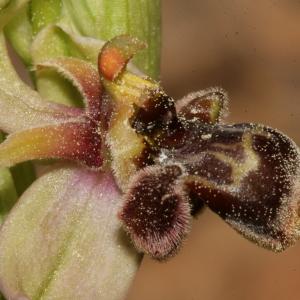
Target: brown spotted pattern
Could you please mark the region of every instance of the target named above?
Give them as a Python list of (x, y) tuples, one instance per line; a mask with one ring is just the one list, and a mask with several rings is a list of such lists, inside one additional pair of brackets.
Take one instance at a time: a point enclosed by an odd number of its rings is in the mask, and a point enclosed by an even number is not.
[(246, 124), (239, 124), (232, 126), (212, 126), (210, 133), (206, 133), (203, 141), (203, 135), (198, 135), (199, 129), (194, 125), (186, 126), (190, 139), (184, 137), (180, 148), (168, 150), (166, 155), (184, 166), (188, 174), (185, 178), (188, 188), (193, 194), (193, 201), (199, 201), (204, 203), (240, 232), (257, 243), (275, 251), (283, 250), (297, 239), (299, 235), (298, 197), (294, 197), (299, 185), (299, 153), (295, 145), (285, 136), (277, 131), (263, 126)]
[(175, 165), (162, 166), (150, 166), (143, 169), (133, 178), (131, 185), (125, 196), (125, 203), (120, 214), (120, 218), (131, 236), (137, 248), (157, 259), (161, 260), (174, 254), (178, 248), (182, 240), (189, 230), (190, 216), (190, 206), (187, 196), (183, 190), (177, 188), (181, 184), (175, 181), (182, 175), (182, 171), (180, 167)]
[[(155, 255), (149, 248), (157, 250), (162, 243), (153, 244), (155, 234), (169, 234), (167, 229), (172, 222), (164, 222), (163, 212), (171, 207), (171, 202), (165, 203), (156, 200), (175, 189), (188, 196), (191, 215), (196, 215), (205, 205), (215, 212), (236, 230), (249, 239), (264, 247), (280, 252), (295, 242), (300, 235), (300, 225), (298, 211), (298, 202), (300, 198), (300, 158), (298, 147), (285, 135), (271, 128), (262, 125), (245, 123), (246, 124), (222, 125), (219, 121), (225, 107), (225, 94), (218, 90), (208, 91), (190, 95), (177, 103), (175, 115), (173, 102), (168, 100), (171, 105), (155, 104), (155, 99), (149, 100), (146, 107), (137, 107), (131, 123), (133, 128), (147, 139), (153, 152), (151, 157), (155, 165), (151, 172), (141, 171), (130, 184), (122, 214), (122, 219), (133, 240), (141, 250), (159, 259), (165, 258), (174, 251), (169, 249), (164, 255)], [(180, 166), (182, 172), (176, 180), (166, 171), (172, 165)], [(180, 218), (179, 209), (172, 209), (172, 219)], [(145, 211), (158, 211), (155, 217), (151, 214), (141, 214), (140, 207)], [(171, 244), (176, 250), (181, 242), (177, 238)], [(179, 202), (179, 198), (169, 198), (176, 206)], [(168, 237), (171, 241), (175, 231)], [(149, 226), (154, 222), (160, 226)], [(164, 188), (159, 189), (159, 181)], [(177, 233), (176, 237), (181, 237), (182, 234)], [(144, 243), (141, 247), (141, 236)]]
[[(165, 94), (159, 86), (155, 88), (143, 88), (137, 101), (132, 101), (134, 107), (122, 122), (121, 135), (127, 120), (136, 135), (143, 141), (143, 149), (135, 152), (134, 165), (140, 168), (136, 175), (128, 178), (129, 182), (120, 214), (121, 219), (137, 248), (157, 259), (165, 259), (176, 252), (188, 230), (191, 217), (197, 214), (204, 205), (210, 208), (241, 234), (260, 245), (275, 251), (282, 251), (298, 239), (300, 232), (299, 210), (300, 190), (300, 156), (298, 147), (285, 135), (266, 126), (255, 124), (244, 124), (226, 125), (221, 122), (227, 111), (227, 95), (222, 89), (214, 88), (192, 93), (177, 102)], [(125, 68), (128, 61), (139, 47), (139, 43), (127, 36), (120, 36), (105, 45), (99, 57), (99, 68), (101, 77), (115, 82)], [(126, 162), (129, 151), (125, 157)]]

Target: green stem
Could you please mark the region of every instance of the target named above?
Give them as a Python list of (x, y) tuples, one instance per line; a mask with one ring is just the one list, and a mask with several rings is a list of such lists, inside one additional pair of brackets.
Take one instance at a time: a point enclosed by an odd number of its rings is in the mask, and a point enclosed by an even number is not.
[[(26, 64), (32, 63), (31, 53), (30, 49), (32, 41), (39, 32), (46, 26), (50, 24), (57, 23), (64, 24), (82, 35), (104, 40), (110, 39), (117, 35), (124, 34), (128, 34), (139, 38), (148, 43), (148, 48), (141, 52), (134, 60), (134, 61), (139, 68), (151, 77), (158, 79), (160, 71), (160, 67), (161, 19), (160, 11), (161, 7), (160, 0), (51, 0), (28, 0), (16, 1), (17, 2), (22, 2), (22, 9), (10, 22), (5, 29), (6, 35)], [(62, 46), (54, 42), (49, 49), (51, 53), (53, 48)], [(7, 11), (13, 4), (7, 7)], [(6, 13), (3, 9), (2, 14)], [(57, 43), (61, 43), (60, 39)]]
[[(69, 36), (58, 28), (48, 28), (52, 24), (63, 26), (75, 34), (100, 40), (108, 40), (120, 34), (127, 34), (134, 36), (147, 43), (148, 47), (136, 55), (133, 62), (141, 71), (155, 79), (159, 79), (160, 67), (160, 0), (47, 0), (43, 1), (37, 0), (32, 0), (27, 2), (5, 28), (5, 33), (12, 45), (28, 67), (38, 62), (60, 56), (72, 56), (89, 60), (81, 50), (71, 41)], [(70, 83), (51, 70), (47, 70), (34, 75), (37, 89), (45, 99), (69, 105), (82, 105), (82, 101)]]
[(160, 70), (160, 46), (161, 40), (160, 27), (161, 23), (160, 16), (160, 0), (107, 0), (89, 1), (68, 0), (63, 1), (66, 13), (71, 16), (71, 20), (79, 30), (82, 35), (89, 36), (104, 40), (108, 40), (120, 34), (128, 34), (138, 38), (148, 43), (148, 48), (138, 55), (134, 61), (138, 67), (151, 77), (158, 78)]

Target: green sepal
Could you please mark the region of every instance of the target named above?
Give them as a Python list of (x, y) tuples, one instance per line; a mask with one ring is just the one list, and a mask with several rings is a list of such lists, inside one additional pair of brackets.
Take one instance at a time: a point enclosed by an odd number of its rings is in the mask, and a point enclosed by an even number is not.
[(18, 13), (20, 9), (22, 9), (24, 5), (25, 5), (30, 1), (28, 0), (0, 0), (0, 30), (2, 30), (5, 25), (10, 22), (11, 19)]
[[(70, 42), (67, 34), (63, 30), (56, 26), (47, 26), (38, 34), (33, 42), (32, 47), (33, 62), (35, 65), (43, 61), (58, 57), (67, 56), (73, 56), (82, 58), (83, 56)], [(74, 88), (70, 82), (52, 70), (45, 70), (36, 73), (36, 86), (41, 95), (48, 100), (72, 106), (82, 106), (82, 100), (80, 95)]]
[[(0, 224), (2, 223), (4, 219), (11, 209), (17, 200), (18, 196), (10, 170), (7, 168), (0, 168)], [(1, 142), (5, 139), (0, 131), (0, 140)]]
[(5, 34), (11, 44), (15, 50), (22, 59), (26, 65), (30, 65), (31, 61), (32, 61), (31, 57), (30, 48), (32, 41), (32, 27), (28, 15), (28, 5), (25, 5), (19, 12), (5, 27)]
[(62, 6), (61, 0), (31, 0), (30, 3), (30, 11), (29, 9), (30, 14), (30, 18), (32, 26), (33, 34), (36, 35), (39, 31), (45, 27), (50, 24), (56, 23), (60, 18), (61, 14)]
[(21, 196), (26, 189), (33, 183), (36, 178), (35, 168), (34, 167), (33, 163), (29, 162), (25, 162), (17, 165), (11, 168), (11, 172), (15, 185), (15, 186), (18, 196)]
[[(96, 65), (99, 51), (104, 43), (102, 41), (91, 38), (82, 37), (62, 27), (54, 25), (49, 25), (39, 32), (33, 42), (31, 50), (34, 59), (33, 61), (35, 65), (45, 61), (59, 57), (74, 57), (88, 61)], [(47, 69), (37, 72), (36, 73), (36, 82), (37, 88), (42, 96), (51, 101), (73, 106), (83, 106), (82, 98), (78, 92), (71, 83), (58, 73), (52, 70)]]

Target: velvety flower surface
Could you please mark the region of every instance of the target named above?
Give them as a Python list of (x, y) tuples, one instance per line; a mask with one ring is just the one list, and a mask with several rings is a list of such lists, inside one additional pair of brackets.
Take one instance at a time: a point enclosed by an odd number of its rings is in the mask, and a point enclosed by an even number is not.
[[(137, 247), (157, 259), (165, 259), (176, 252), (189, 228), (188, 215), (195, 215), (205, 205), (215, 212), (237, 231), (259, 245), (275, 251), (282, 251), (299, 239), (299, 172), (300, 168), (299, 149), (288, 137), (274, 129), (262, 125), (249, 123), (226, 125), (220, 122), (227, 106), (227, 97), (225, 92), (215, 88), (191, 94), (175, 103), (172, 99), (159, 93), (158, 99), (152, 96), (136, 109), (130, 120), (133, 128), (143, 136), (148, 143), (154, 166), (142, 168), (130, 181), (120, 217)], [(184, 208), (187, 202), (190, 207), (190, 214)]]
[[(121, 34), (104, 44), (98, 58), (98, 68), (80, 58), (57, 57), (44, 61), (40, 56), (35, 63), (36, 73), (51, 69), (75, 85), (84, 101), (84, 108), (77, 108), (45, 101), (42, 97), (19, 80), (10, 63), (2, 35), (0, 46), (0, 66), (5, 76), (0, 77), (0, 129), (8, 135), (0, 147), (0, 167), (9, 167), (28, 160), (54, 159), (60, 162), (54, 169), (38, 179), (22, 196), (9, 214), (0, 230), (0, 289), (8, 299), (122, 299), (136, 270), (139, 257), (134, 248), (127, 243), (126, 231), (138, 251), (148, 254), (158, 260), (168, 259), (177, 252), (190, 230), (192, 218), (206, 205), (242, 235), (260, 245), (275, 251), (282, 251), (299, 239), (300, 157), (298, 146), (282, 133), (266, 126), (248, 123), (228, 125), (223, 123), (227, 110), (227, 95), (222, 89), (214, 88), (190, 94), (176, 102), (165, 93), (159, 83), (149, 78), (127, 71), (126, 66), (135, 53), (145, 45), (133, 37)], [(66, 31), (63, 27), (55, 27), (73, 41), (75, 46), (96, 55), (90, 42)], [(32, 49), (39, 49), (39, 42), (46, 39), (53, 27), (47, 27)]]

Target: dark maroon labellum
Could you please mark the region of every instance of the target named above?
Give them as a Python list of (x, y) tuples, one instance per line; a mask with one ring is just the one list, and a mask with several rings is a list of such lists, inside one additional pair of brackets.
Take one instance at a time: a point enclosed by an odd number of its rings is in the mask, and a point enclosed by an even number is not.
[(189, 230), (190, 214), (190, 208), (186, 194), (181, 190), (176, 187), (181, 184), (175, 182), (182, 174), (181, 167), (174, 165), (162, 167), (158, 166), (148, 167), (142, 170), (133, 178), (130, 188), (126, 194), (125, 201), (120, 217), (127, 230), (131, 236), (137, 248), (157, 259), (161, 260), (174, 254), (181, 242), (182, 238), (186, 235)]
[[(176, 103), (176, 115), (172, 106), (151, 106), (149, 100), (148, 106), (137, 109), (132, 124), (139, 134), (143, 134), (157, 153), (154, 158), (155, 166), (143, 170), (131, 181), (129, 190), (126, 196), (126, 203), (121, 214), (122, 219), (138, 248), (158, 259), (166, 258), (177, 249), (185, 233), (188, 222), (187, 211), (194, 216), (205, 205), (215, 212), (241, 234), (260, 245), (275, 251), (282, 251), (298, 239), (300, 231), (299, 215), (300, 185), (300, 157), (298, 148), (290, 139), (276, 130), (258, 124), (248, 124), (222, 125), (218, 123), (226, 105), (226, 95), (222, 90), (215, 89), (192, 94)], [(190, 210), (184, 209), (187, 199), (190, 203)], [(177, 226), (183, 222), (185, 226)]]

